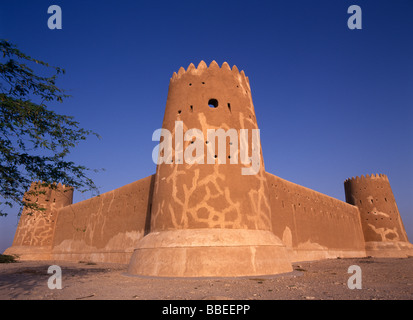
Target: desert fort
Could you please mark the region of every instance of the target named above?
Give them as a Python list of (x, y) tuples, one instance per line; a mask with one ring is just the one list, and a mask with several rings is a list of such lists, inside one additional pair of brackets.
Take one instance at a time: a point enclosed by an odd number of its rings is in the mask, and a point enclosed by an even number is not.
[[(402, 257), (413, 256), (413, 246), (409, 243), (388, 178), (385, 174), (377, 173), (347, 179), (344, 183), (345, 202), (283, 179), (266, 171), (260, 144), (254, 143), (254, 133), (259, 129), (248, 79), (243, 72), (225, 63), (220, 67), (214, 60), (208, 67), (202, 60), (196, 68), (194, 64), (173, 74), (170, 82), (162, 128), (171, 133), (170, 140), (173, 152), (167, 155), (161, 149), (155, 174), (79, 203), (72, 203), (74, 189), (59, 183), (50, 189), (40, 181), (32, 183), (31, 189), (46, 192), (29, 198), (43, 207), (44, 211), (23, 210), (12, 246), (4, 254), (16, 254), (23, 260), (53, 260), (110, 262), (128, 264), (128, 274), (163, 277), (229, 277), (278, 274), (292, 271), (292, 263), (333, 258), (388, 257)], [(235, 130), (239, 139), (233, 142), (228, 136), (218, 141), (207, 134), (209, 129)], [(183, 161), (185, 155), (194, 155), (195, 161)], [(184, 136), (176, 128), (176, 122), (181, 123)], [(241, 174), (250, 168), (254, 168), (253, 174)], [(243, 153), (238, 146), (247, 146)], [(244, 158), (249, 161), (233, 161)]]

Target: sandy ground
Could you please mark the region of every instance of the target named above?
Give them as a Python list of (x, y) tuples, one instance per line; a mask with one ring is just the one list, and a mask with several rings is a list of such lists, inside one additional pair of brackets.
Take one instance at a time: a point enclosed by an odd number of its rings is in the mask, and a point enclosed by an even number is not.
[[(127, 265), (100, 263), (48, 261), (36, 261), (0, 264), (0, 300), (6, 300), (77, 300), (97, 299), (124, 300), (212, 300), (216, 299), (223, 300), (231, 299), (242, 300), (288, 300), (303, 299), (312, 300), (375, 299), (397, 300), (406, 299), (413, 300), (413, 258), (399, 259), (359, 258), (357, 259), (338, 259), (310, 262), (294, 263), (294, 272), (273, 276), (255, 276), (239, 278), (184, 278), (153, 278), (126, 275)], [(59, 265), (62, 271), (62, 289), (49, 289), (47, 284), (50, 276), (47, 272), (50, 265)], [(362, 289), (349, 289), (347, 283), (350, 276), (347, 269), (352, 265), (358, 265), (362, 272)]]

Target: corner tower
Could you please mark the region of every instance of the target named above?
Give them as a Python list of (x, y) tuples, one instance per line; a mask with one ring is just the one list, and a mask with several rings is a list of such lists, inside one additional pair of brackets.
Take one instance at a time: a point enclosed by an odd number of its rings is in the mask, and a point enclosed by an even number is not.
[[(214, 60), (209, 67), (202, 60), (196, 69), (191, 63), (186, 71), (183, 67), (171, 77), (162, 128), (171, 133), (170, 139), (164, 136), (163, 142), (170, 142), (173, 151), (168, 155), (162, 149), (159, 156), (163, 158), (157, 165), (152, 204), (150, 233), (142, 239), (130, 262), (129, 273), (153, 276), (235, 276), (273, 274), (292, 271), (291, 264), (287, 258), (285, 246), (271, 231), (271, 209), (263, 159), (259, 141), (259, 133), (248, 79), (243, 71), (239, 72), (236, 66), (231, 69), (226, 62), (220, 68)], [(220, 130), (227, 135), (220, 138), (208, 135), (211, 130), (216, 132)]]
[(12, 246), (5, 251), (5, 254), (17, 255), (23, 260), (50, 260), (56, 223), (57, 219), (58, 210), (63, 207), (72, 204), (73, 196), (73, 188), (60, 184), (54, 184), (48, 187), (44, 182), (38, 181), (31, 184), (29, 191), (25, 193), (24, 200), (28, 203), (36, 203), (42, 210), (35, 210), (28, 207), (23, 209), (15, 235)]
[(409, 243), (388, 178), (385, 174), (373, 174), (370, 176), (368, 175), (349, 179), (345, 181), (345, 188), (346, 202), (359, 208), (362, 227), (366, 244), (366, 251), (367, 255), (379, 257), (402, 257), (413, 254), (413, 246)]

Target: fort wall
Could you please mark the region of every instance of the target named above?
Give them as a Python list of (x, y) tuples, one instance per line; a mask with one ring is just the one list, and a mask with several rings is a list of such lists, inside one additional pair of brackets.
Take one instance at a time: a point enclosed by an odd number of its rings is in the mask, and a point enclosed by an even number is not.
[(153, 175), (98, 196), (60, 209), (53, 244), (53, 249), (52, 253), (53, 259), (62, 260), (128, 263), (133, 251), (136, 247), (139, 240), (148, 232), (153, 183)]
[(267, 172), (267, 181), (270, 191), (270, 195), (272, 218), (272, 230), (286, 245), (290, 251), (292, 261), (302, 261), (341, 257), (360, 257), (365, 256), (364, 239), (358, 208), (339, 200), (280, 178)]

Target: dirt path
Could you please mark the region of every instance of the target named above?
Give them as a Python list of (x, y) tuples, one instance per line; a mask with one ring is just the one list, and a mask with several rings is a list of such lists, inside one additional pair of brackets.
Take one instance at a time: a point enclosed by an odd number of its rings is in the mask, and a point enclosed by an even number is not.
[[(0, 264), (0, 300), (16, 299), (57, 300), (94, 299), (123, 299), (127, 300), (158, 299), (164, 300), (207, 299), (252, 299), (260, 300), (269, 299), (273, 300), (282, 299), (331, 299), (413, 299), (413, 258), (397, 259), (360, 258), (358, 259), (338, 259), (294, 264), (294, 272), (282, 275), (238, 278), (182, 279), (174, 278), (154, 278), (131, 276), (126, 275), (127, 265), (100, 263), (81, 263), (54, 261), (36, 261), (7, 264)], [(47, 272), (50, 265), (59, 265), (62, 270), (62, 289), (49, 289), (47, 284), (50, 276)], [(358, 265), (362, 272), (362, 289), (349, 289), (347, 283), (350, 276), (347, 269), (352, 265)]]

